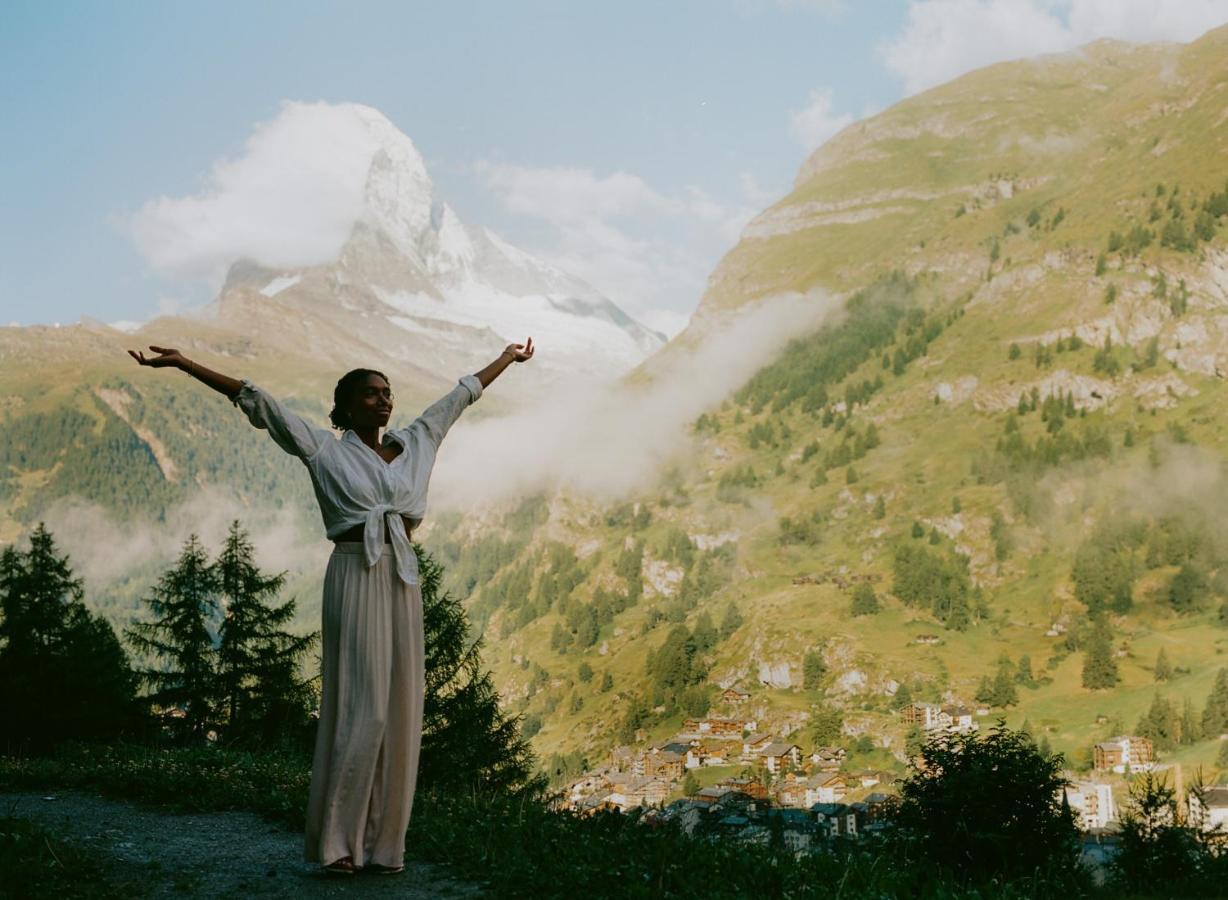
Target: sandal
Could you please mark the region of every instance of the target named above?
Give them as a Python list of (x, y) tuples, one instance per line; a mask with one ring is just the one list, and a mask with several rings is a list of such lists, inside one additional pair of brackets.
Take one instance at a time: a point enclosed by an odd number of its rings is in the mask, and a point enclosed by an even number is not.
[(323, 866), (322, 869), (326, 874), (353, 876), (357, 870), (351, 856), (347, 856), (339, 859), (330, 864)]
[(363, 872), (382, 875), (393, 875), (402, 873), (404, 870), (404, 865), (394, 866), (385, 866), (377, 864), (368, 864), (363, 868)]

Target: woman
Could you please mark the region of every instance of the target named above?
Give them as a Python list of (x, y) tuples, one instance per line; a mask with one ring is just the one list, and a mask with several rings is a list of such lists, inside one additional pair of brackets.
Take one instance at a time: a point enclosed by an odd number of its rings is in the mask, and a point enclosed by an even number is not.
[(410, 533), (425, 515), (428, 483), (440, 443), (456, 419), (508, 365), (533, 358), (532, 339), (511, 346), (477, 374), (463, 376), (456, 387), (407, 426), (380, 434), (394, 409), (389, 379), (372, 369), (355, 369), (339, 379), (330, 420), (342, 433), (340, 439), (304, 421), (256, 386), (205, 368), (171, 348), (150, 346), (156, 357), (128, 351), (142, 366), (177, 367), (232, 400), (257, 428), (266, 429), (279, 447), (302, 460), (311, 477), (329, 539), (336, 543), (325, 574), (322, 615), (322, 696), (307, 815), (305, 858), (332, 873), (352, 874), (359, 868), (388, 874), (403, 871), (404, 839), (410, 817), (421, 741), (424, 688), (422, 601)]

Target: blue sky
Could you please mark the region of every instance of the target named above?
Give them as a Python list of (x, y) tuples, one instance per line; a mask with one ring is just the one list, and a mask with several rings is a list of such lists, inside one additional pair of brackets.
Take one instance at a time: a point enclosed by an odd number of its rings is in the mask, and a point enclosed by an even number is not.
[[(0, 15), (0, 92), (4, 161), (0, 175), (0, 321), (139, 320), (209, 300), (216, 283), (158, 267), (133, 241), (129, 222), (151, 200), (207, 194), (215, 165), (241, 157), (256, 125), (277, 119), (286, 101), (357, 102), (375, 107), (415, 141), (442, 196), (470, 223), (489, 225), (509, 240), (555, 261), (568, 262), (628, 311), (665, 330), (677, 330), (698, 300), (705, 279), (748, 217), (784, 193), (809, 150), (844, 124), (976, 66), (1016, 56), (1066, 49), (1100, 36), (1187, 40), (1228, 18), (1225, 0), (870, 0), (658, 0), (654, 2), (243, 2), (6, 2)], [(579, 212), (524, 196), (563, 183), (584, 187), (567, 195), (584, 204), (588, 188), (606, 195), (627, 188), (640, 200), (588, 228), (576, 228)]]

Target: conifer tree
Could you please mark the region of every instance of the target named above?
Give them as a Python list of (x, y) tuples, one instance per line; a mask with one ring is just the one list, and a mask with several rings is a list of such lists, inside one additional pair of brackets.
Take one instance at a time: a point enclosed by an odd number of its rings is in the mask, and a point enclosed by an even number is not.
[(1221, 668), (1218, 672), (1214, 683), (1205, 705), (1202, 720), (1202, 732), (1207, 737), (1216, 737), (1228, 731), (1228, 668)]
[(697, 618), (692, 635), (698, 653), (705, 653), (716, 645), (718, 641), (718, 634), (709, 614), (705, 609)]
[(742, 618), (735, 603), (731, 600), (727, 606), (721, 621), (720, 630), (720, 635), (722, 639), (726, 639), (732, 635), (742, 624)]
[(880, 607), (877, 596), (872, 586), (866, 582), (859, 582), (854, 590), (851, 605), (851, 615), (858, 616), (871, 615), (877, 613)]
[(841, 712), (837, 707), (825, 705), (814, 712), (812, 716), (812, 725), (811, 736), (816, 746), (831, 746), (840, 741), (843, 730), (843, 717)]
[(440, 588), (442, 569), (424, 549), (417, 545), (427, 654), (423, 736), (419, 770), (419, 786), (427, 788), (469, 788), (540, 791), (545, 786), (539, 776), (533, 775), (534, 761), (532, 751), (520, 732), (519, 719), (507, 717), (499, 707), (499, 697), (489, 673), (482, 668), (480, 640), (470, 641), (467, 616), (459, 601)]
[(11, 545), (0, 552), (0, 750), (42, 752), (67, 739), (104, 740), (139, 731), (143, 723), (136, 697), (137, 679), (110, 624), (85, 608), (83, 582), (74, 576), (67, 556), (59, 556), (52, 536), (41, 523), (30, 536), (30, 549), (24, 553)]
[(1140, 719), (1136, 729), (1138, 734), (1151, 740), (1158, 749), (1171, 750), (1176, 746), (1180, 728), (1180, 719), (1171, 702), (1157, 693), (1154, 697), (1151, 705), (1148, 710)]
[(886, 508), (884, 495), (880, 494), (877, 499), (873, 508), (872, 513), (873, 518), (880, 520), (886, 517)]
[(821, 651), (817, 649), (807, 650), (803, 658), (803, 689), (808, 690), (817, 690), (827, 670)]
[(992, 684), (993, 705), (1003, 708), (1017, 703), (1018, 697), (1014, 679), (1015, 669), (1009, 658), (1005, 654), (999, 659), (998, 670)]
[(945, 623), (947, 628), (957, 631), (965, 631), (971, 624), (971, 611), (966, 594), (961, 592), (951, 596), (947, 617)]
[(1109, 625), (1107, 619), (1101, 615), (1096, 621), (1085, 649), (1082, 674), (1082, 683), (1084, 687), (1095, 690), (1114, 687), (1118, 680), (1117, 666), (1113, 655)]
[(1026, 687), (1031, 687), (1035, 686), (1035, 680), (1032, 669), (1029, 655), (1025, 654), (1020, 657), (1018, 663), (1015, 678), (1016, 682)]
[(1184, 745), (1194, 744), (1200, 740), (1202, 736), (1200, 720), (1195, 713), (1193, 704), (1188, 696), (1184, 700), (1180, 725), (1179, 742)]
[(229, 740), (268, 744), (303, 733), (315, 698), (308, 682), (301, 677), (302, 658), (318, 641), (318, 632), (299, 636), (283, 630), (294, 618), (296, 602), (292, 599), (278, 605), (272, 602), (284, 585), (285, 575), (266, 576), (254, 563), (253, 548), (239, 522), (234, 521), (215, 565), (219, 601), (224, 615), (220, 631), (217, 656), (219, 698), (226, 717), (226, 733)]
[(1167, 681), (1171, 678), (1173, 673), (1165, 649), (1161, 648), (1158, 653), (1155, 664), (1154, 671), (1154, 680), (1157, 682)]
[(149, 622), (138, 622), (127, 630), (128, 639), (140, 653), (161, 659), (161, 667), (144, 669), (140, 675), (154, 689), (149, 698), (166, 713), (175, 708), (182, 712), (182, 722), (172, 724), (178, 737), (201, 741), (217, 724), (218, 688), (215, 643), (208, 624), (216, 608), (217, 575), (197, 537), (194, 533), (186, 542), (174, 567), (163, 574), (146, 602), (156, 618)]

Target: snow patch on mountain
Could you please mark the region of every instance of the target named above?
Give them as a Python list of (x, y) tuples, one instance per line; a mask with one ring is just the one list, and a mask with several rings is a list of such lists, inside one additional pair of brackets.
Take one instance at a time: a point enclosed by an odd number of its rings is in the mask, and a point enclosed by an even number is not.
[(260, 290), (261, 294), (267, 297), (272, 297), (285, 290), (301, 282), (301, 274), (296, 274), (292, 276), (280, 276), (272, 280)]

